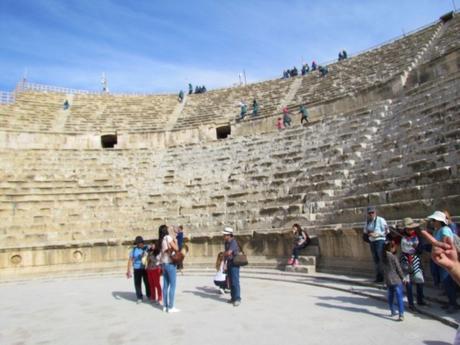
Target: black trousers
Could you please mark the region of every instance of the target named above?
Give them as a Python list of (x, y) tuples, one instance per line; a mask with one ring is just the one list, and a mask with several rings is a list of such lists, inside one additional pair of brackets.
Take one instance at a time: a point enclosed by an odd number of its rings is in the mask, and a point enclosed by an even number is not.
[(137, 299), (141, 299), (143, 298), (142, 291), (142, 287), (141, 285), (143, 279), (144, 283), (144, 284), (147, 297), (150, 298), (150, 289), (148, 281), (147, 272), (145, 269), (141, 268), (142, 269), (134, 269), (134, 282)]

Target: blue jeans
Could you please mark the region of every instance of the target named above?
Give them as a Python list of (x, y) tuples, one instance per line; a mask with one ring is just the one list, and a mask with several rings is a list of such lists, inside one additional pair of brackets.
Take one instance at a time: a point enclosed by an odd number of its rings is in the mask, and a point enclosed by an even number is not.
[(306, 248), (307, 244), (305, 243), (304, 243), (300, 245), (295, 245), (292, 251), (292, 256), (294, 259), (298, 259), (300, 252), (302, 249)]
[[(413, 285), (415, 285), (411, 282), (408, 282), (406, 286), (407, 297), (409, 306), (414, 306), (413, 291)], [(416, 286), (416, 295), (417, 303), (419, 304), (423, 303), (424, 299), (423, 284), (415, 284)]]
[(164, 307), (170, 309), (174, 307), (174, 301), (176, 285), (176, 264), (167, 263), (163, 265), (163, 295)]
[(388, 286), (388, 302), (392, 316), (393, 315), (395, 314), (394, 309), (394, 299), (396, 293), (396, 297), (398, 306), (399, 316), (403, 316), (404, 314), (403, 290), (402, 284), (398, 284), (400, 285), (392, 285)]
[(382, 255), (385, 242), (384, 240), (375, 240), (377, 241), (370, 242), (370, 246), (371, 252), (373, 258), (376, 276), (378, 280), (384, 279), (383, 278)]
[(241, 300), (240, 291), (240, 284), (239, 279), (240, 267), (236, 266), (234, 266), (232, 261), (227, 262), (229, 263), (227, 268), (230, 281), (231, 295), (231, 300), (234, 301), (239, 301)]

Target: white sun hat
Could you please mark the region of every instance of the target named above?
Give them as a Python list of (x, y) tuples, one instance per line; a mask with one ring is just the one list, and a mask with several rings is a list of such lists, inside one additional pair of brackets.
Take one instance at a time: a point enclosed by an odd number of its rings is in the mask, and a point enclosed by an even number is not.
[(447, 225), (448, 223), (446, 215), (443, 212), (439, 211), (435, 211), (433, 214), (427, 217), (428, 219), (432, 219), (443, 223)]
[(224, 228), (224, 229), (222, 233), (225, 234), (229, 235), (233, 235), (234, 230), (233, 229), (233, 228), (227, 226), (225, 227)]

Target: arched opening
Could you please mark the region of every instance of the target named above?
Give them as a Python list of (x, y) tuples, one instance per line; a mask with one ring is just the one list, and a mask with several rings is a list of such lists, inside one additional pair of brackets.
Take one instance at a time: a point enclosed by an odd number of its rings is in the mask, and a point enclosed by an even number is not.
[(224, 126), (216, 128), (216, 131), (217, 139), (224, 139), (228, 137), (231, 133), (231, 126), (229, 125), (225, 125), (227, 126)]
[(117, 135), (115, 134), (109, 134), (107, 135), (102, 135), (101, 138), (101, 142), (102, 148), (114, 148), (117, 143)]

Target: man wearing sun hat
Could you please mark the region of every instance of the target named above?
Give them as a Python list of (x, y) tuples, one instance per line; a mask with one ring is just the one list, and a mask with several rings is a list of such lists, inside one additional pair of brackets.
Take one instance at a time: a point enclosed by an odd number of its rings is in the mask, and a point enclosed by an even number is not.
[(241, 301), (239, 276), (240, 274), (240, 267), (233, 264), (233, 258), (237, 255), (239, 251), (239, 247), (237, 242), (234, 238), (233, 232), (234, 234), (233, 228), (226, 226), (222, 232), (224, 237), (225, 245), (224, 257), (225, 257), (227, 265), (227, 270), (228, 276), (230, 280), (231, 298), (228, 302), (233, 304), (234, 307), (239, 306)]
[(377, 212), (375, 206), (367, 206), (367, 220), (363, 232), (369, 237), (369, 241), (371, 252), (373, 259), (375, 268), (375, 272), (376, 276), (375, 282), (383, 282), (383, 276), (382, 255), (386, 237), (389, 231), (388, 226), (385, 219), (377, 216)]
[[(447, 218), (444, 212), (439, 211), (435, 211), (432, 215), (428, 216), (428, 221), (432, 222), (433, 228), (434, 228), (433, 237), (432, 237), (424, 231), (422, 232), (426, 238), (430, 241), (432, 245), (436, 246), (438, 242), (444, 242), (445, 238), (448, 237), (453, 240), (453, 234), (451, 229), (447, 226), (448, 222)], [(459, 308), (456, 301), (456, 286), (454, 281), (452, 278), (444, 268), (438, 265), (433, 266), (435, 270), (434, 274), (439, 274), (440, 279), (445, 291), (448, 298), (448, 304), (446, 307), (448, 313), (452, 313), (456, 312)]]

